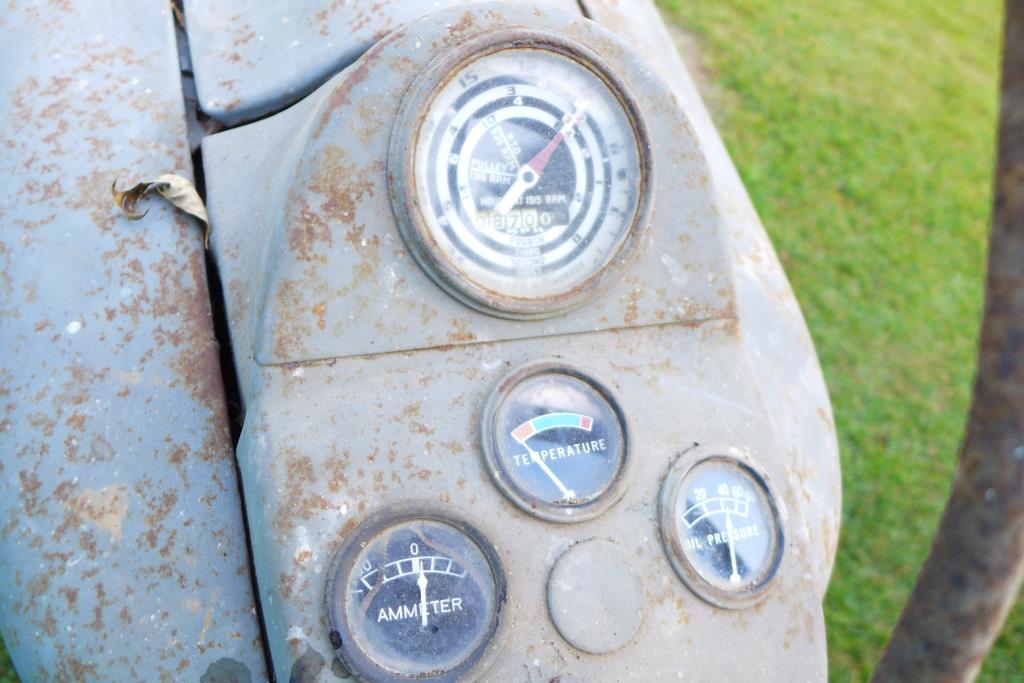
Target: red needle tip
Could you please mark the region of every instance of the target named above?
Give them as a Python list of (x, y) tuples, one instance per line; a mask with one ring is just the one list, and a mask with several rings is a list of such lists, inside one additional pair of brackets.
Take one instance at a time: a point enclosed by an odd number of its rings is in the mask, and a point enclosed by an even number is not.
[(559, 132), (550, 140), (548, 144), (526, 164), (539, 175), (542, 173), (549, 162), (552, 155), (555, 150), (565, 138), (564, 133)]

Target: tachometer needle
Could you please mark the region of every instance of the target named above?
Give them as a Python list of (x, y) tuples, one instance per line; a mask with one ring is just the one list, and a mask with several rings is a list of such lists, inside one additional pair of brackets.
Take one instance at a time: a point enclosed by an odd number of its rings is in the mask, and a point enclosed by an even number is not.
[(563, 141), (573, 136), (576, 126), (585, 119), (585, 101), (580, 100), (574, 103), (575, 110), (572, 114), (563, 117), (563, 127), (548, 143), (545, 147), (526, 163), (518, 169), (515, 180), (496, 205), (496, 210), (503, 215), (508, 213), (527, 190), (535, 186), (539, 181), (554, 152)]
[(419, 577), (417, 582), (420, 592), (420, 605), (421, 625), (425, 628), (428, 624), (427, 599), (427, 590), (428, 580), (425, 574), (421, 562), (419, 565)]
[[(529, 162), (527, 164), (520, 167), (517, 172), (516, 177), (512, 184), (496, 205), (496, 210), (503, 215), (508, 213), (525, 192), (533, 187), (539, 182), (540, 174), (534, 171)], [(561, 133), (551, 141), (559, 140)]]

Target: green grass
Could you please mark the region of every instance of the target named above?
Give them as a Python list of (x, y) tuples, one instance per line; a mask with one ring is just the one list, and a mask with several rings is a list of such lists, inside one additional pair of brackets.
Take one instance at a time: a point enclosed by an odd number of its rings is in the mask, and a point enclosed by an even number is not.
[[(886, 3), (746, 0), (662, 0), (668, 18), (698, 35), (703, 59), (718, 90), (716, 119), (793, 283), (814, 336), (830, 388), (843, 452), (844, 516), (840, 551), (826, 603), (832, 680), (865, 680), (879, 657), (925, 554), (945, 501), (967, 409), (981, 302), (996, 117), (1000, 8), (998, 1), (906, 0)], [(984, 681), (1024, 680), (1024, 608), (1020, 604), (984, 668)], [(16, 680), (0, 647), (0, 683)]]
[(1, 637), (0, 640), (0, 683), (18, 683), (18, 677), (15, 672), (8, 653)]
[[(997, 1), (907, 0), (886, 3), (746, 0), (660, 0), (667, 19), (695, 35), (711, 83), (717, 123), (781, 257), (811, 328), (830, 388), (842, 452), (844, 511), (840, 550), (826, 604), (831, 676), (834, 681), (865, 680), (878, 660), (925, 555), (947, 495), (968, 406), (982, 301), (997, 110), (1002, 5)], [(984, 669), (985, 680), (1024, 680), (1024, 607), (1020, 603)]]

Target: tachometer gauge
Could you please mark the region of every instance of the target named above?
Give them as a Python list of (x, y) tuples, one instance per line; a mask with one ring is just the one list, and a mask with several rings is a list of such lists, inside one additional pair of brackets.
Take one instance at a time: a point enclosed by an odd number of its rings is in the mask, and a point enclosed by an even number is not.
[(584, 301), (614, 264), (626, 256), (642, 224), (649, 184), (644, 137), (636, 111), (621, 85), (602, 70), (596, 57), (562, 39), (534, 40), (520, 47), (477, 49), (474, 57), (442, 65), (437, 83), (407, 105), (417, 110), (399, 118), (400, 126), (413, 121), (391, 160), (405, 170), (395, 204), (408, 243), (428, 274), (463, 301), (493, 313), (515, 317), (543, 316), (563, 311)]

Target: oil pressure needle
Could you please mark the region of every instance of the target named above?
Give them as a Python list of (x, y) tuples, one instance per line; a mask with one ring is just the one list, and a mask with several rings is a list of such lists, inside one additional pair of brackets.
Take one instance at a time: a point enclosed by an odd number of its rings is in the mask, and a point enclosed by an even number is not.
[(525, 192), (535, 186), (539, 181), (554, 152), (562, 142), (573, 136), (575, 127), (585, 118), (585, 101), (579, 100), (574, 103), (575, 107), (574, 113), (564, 118), (564, 126), (548, 143), (544, 148), (525, 164), (518, 169), (515, 180), (496, 205), (496, 210), (503, 215), (508, 213), (514, 206)]
[(728, 547), (730, 556), (731, 568), (730, 583), (739, 583), (741, 579), (737, 569), (737, 563), (734, 545), (733, 530), (733, 526), (731, 520), (731, 516), (726, 511), (726, 528)]
[(420, 602), (421, 626), (425, 628), (428, 624), (427, 603), (427, 590), (428, 580), (423, 569), (422, 562), (418, 562), (419, 576), (417, 582), (420, 592)]

